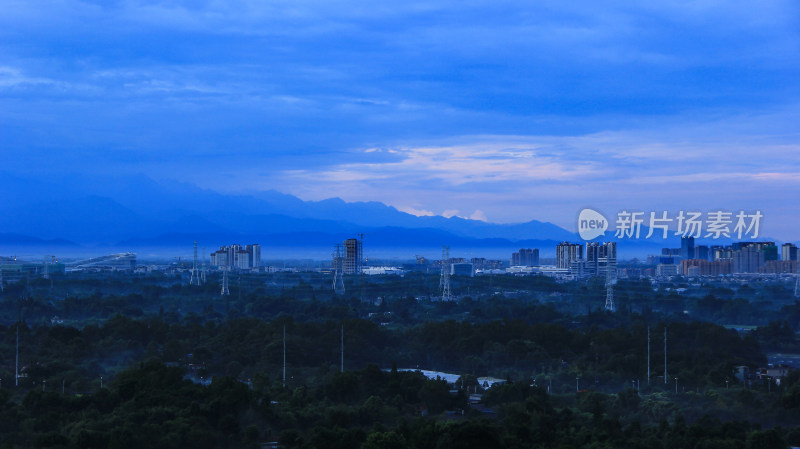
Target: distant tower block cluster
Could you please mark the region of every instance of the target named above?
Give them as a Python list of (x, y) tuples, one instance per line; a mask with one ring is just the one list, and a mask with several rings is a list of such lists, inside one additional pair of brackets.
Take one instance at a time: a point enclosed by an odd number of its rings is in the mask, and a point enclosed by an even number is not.
[(585, 246), (579, 243), (562, 242), (557, 245), (556, 250), (556, 264), (558, 269), (565, 270), (569, 270), (569, 274), (575, 278), (580, 278), (592, 276), (608, 277), (609, 270), (613, 271), (614, 279), (616, 276), (616, 263), (617, 255), (616, 242), (587, 242)]
[(210, 254), (210, 265), (224, 270), (224, 268), (242, 270), (257, 269), (261, 267), (261, 246), (258, 244), (245, 245), (247, 246), (235, 245), (223, 246), (218, 250)]
[(511, 266), (539, 266), (539, 249), (529, 249), (521, 249), (517, 252), (512, 253), (511, 260)]

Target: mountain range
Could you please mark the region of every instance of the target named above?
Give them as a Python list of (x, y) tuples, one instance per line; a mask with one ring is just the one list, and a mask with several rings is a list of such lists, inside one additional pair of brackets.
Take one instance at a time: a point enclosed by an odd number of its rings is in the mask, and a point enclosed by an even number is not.
[[(0, 194), (5, 200), (5, 215), (0, 225), (0, 247), (8, 251), (31, 248), (32, 252), (44, 247), (54, 247), (65, 253), (95, 253), (120, 250), (188, 254), (194, 241), (210, 249), (223, 244), (240, 243), (260, 243), (264, 248), (264, 256), (286, 257), (293, 254), (319, 258), (328, 257), (334, 244), (364, 233), (365, 253), (372, 256), (410, 258), (416, 253), (434, 257), (444, 244), (452, 247), (454, 253), (463, 252), (462, 256), (508, 258), (511, 251), (524, 247), (540, 248), (543, 256), (553, 256), (558, 241), (578, 241), (578, 235), (548, 222), (535, 220), (513, 224), (497, 224), (457, 217), (415, 216), (379, 202), (346, 202), (338, 198), (310, 201), (272, 190), (243, 194), (224, 194), (185, 183), (154, 180), (146, 176), (68, 176), (46, 179), (33, 179), (0, 172)], [(661, 241), (628, 242), (630, 256), (656, 252), (665, 244)]]

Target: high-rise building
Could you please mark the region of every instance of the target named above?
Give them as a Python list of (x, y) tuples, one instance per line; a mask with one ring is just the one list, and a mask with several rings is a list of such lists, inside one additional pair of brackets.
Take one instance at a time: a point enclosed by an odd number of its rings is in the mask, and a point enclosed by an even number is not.
[(695, 247), (695, 259), (702, 260), (709, 260), (710, 251), (708, 246), (704, 245), (699, 245)]
[(682, 259), (686, 260), (695, 258), (695, 252), (694, 237), (691, 236), (681, 237), (681, 246), (680, 255)]
[(763, 252), (755, 245), (752, 246), (744, 246), (739, 249), (732, 252), (733, 270), (736, 273), (756, 273), (765, 263)]
[(718, 259), (717, 255), (719, 251), (720, 253), (724, 250), (724, 246), (720, 245), (711, 245), (709, 248), (709, 260), (714, 260)]
[(512, 253), (511, 262), (512, 266), (539, 266), (539, 249), (521, 249), (517, 252)]
[(773, 261), (779, 259), (778, 247), (772, 242), (766, 242), (768, 243), (761, 248), (764, 253), (764, 257), (765, 261)]
[(766, 273), (779, 273), (783, 274), (790, 273), (797, 273), (797, 268), (798, 260), (771, 260), (765, 262), (765, 267), (761, 270)]
[(732, 260), (734, 273), (757, 273), (762, 271), (766, 261), (773, 260), (777, 260), (777, 246), (772, 242), (738, 242), (733, 244), (730, 253), (730, 257)]
[(798, 248), (794, 244), (788, 243), (784, 243), (781, 248), (781, 260), (788, 261), (794, 260), (798, 260)]
[(261, 248), (259, 244), (250, 244), (245, 247), (245, 251), (247, 252), (248, 256), (248, 260), (250, 268), (259, 268), (261, 265)]
[(361, 240), (353, 238), (344, 241), (345, 253), (343, 270), (345, 274), (361, 274), (363, 251)]
[(252, 254), (245, 250), (241, 249), (236, 252), (235, 255), (234, 266), (238, 269), (247, 269), (256, 268), (251, 265), (252, 258)]
[(710, 249), (711, 254), (710, 255), (710, 259), (715, 260), (732, 259), (733, 255), (733, 248), (730, 246), (713, 245)]
[(210, 256), (210, 265), (213, 266), (223, 268), (229, 266), (228, 261), (228, 255), (227, 251), (223, 249), (224, 247), (219, 250), (211, 253)]
[(575, 243), (564, 242), (557, 244), (557, 251), (556, 256), (557, 268), (570, 269), (571, 265), (575, 262), (584, 260), (583, 253), (584, 255), (584, 245)]
[(259, 268), (261, 265), (261, 248), (259, 244), (252, 244), (245, 247), (238, 245), (234, 245), (222, 246), (216, 251), (210, 254), (210, 265), (222, 268), (249, 269)]
[(237, 244), (233, 244), (235, 245), (230, 245), (224, 248), (227, 254), (227, 265), (230, 267), (238, 267), (237, 260), (238, 256), (237, 256), (239, 252), (243, 250), (242, 246)]
[(588, 242), (586, 245), (586, 275), (593, 275), (606, 276), (609, 264), (616, 265), (616, 242)]

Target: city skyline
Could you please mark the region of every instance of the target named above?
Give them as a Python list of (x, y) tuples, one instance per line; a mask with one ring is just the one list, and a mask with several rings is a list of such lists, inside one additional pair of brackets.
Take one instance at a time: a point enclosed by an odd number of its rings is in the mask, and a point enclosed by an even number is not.
[(1, 439), (7, 447), (224, 447), (370, 449), (573, 447), (800, 447), (800, 126), (800, 3), (796, 0), (525, 1), (359, 0), (0, 0), (0, 313)]

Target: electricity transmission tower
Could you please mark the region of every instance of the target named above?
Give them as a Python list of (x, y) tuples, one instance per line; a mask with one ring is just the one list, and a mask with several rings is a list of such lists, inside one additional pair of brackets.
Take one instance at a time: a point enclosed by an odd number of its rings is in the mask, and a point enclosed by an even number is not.
[(334, 275), (332, 287), (336, 295), (342, 295), (345, 293), (345, 289), (343, 281), (343, 264), (342, 245), (337, 243), (335, 250), (332, 254), (333, 273)]
[(450, 266), (449, 262), (450, 258), (450, 247), (443, 245), (442, 248), (441, 273), (440, 280), (440, 288), (442, 292), (442, 301), (448, 301), (452, 300), (450, 284)]
[(223, 277), (221, 283), (221, 296), (229, 296), (230, 294), (228, 283), (228, 269), (230, 269), (226, 266), (222, 267), (223, 271)]
[(198, 241), (194, 241), (193, 256), (193, 264), (191, 274), (190, 285), (200, 286), (200, 278), (198, 270), (197, 242)]
[(796, 280), (794, 294), (795, 297), (800, 297), (800, 274), (797, 274), (796, 276)]
[[(796, 266), (797, 266), (796, 273), (796, 280), (794, 292), (794, 296), (800, 298), (800, 259), (798, 259)], [(2, 280), (0, 277), (0, 281)]]
[(617, 282), (616, 273), (616, 258), (608, 257), (608, 260), (606, 268), (606, 288), (607, 292), (605, 306), (605, 310), (612, 312), (615, 312), (614, 293), (614, 286)]

